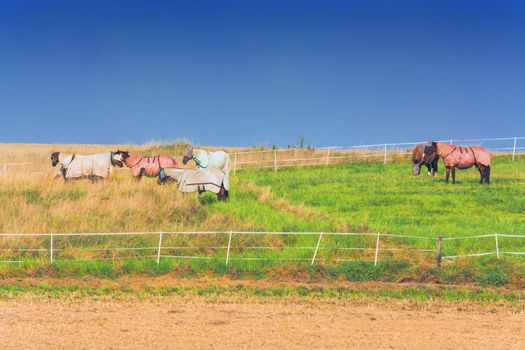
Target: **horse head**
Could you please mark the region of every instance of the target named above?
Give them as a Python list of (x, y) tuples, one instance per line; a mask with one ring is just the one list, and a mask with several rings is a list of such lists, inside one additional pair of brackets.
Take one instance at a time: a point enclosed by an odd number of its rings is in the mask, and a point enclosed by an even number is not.
[(412, 156), (412, 173), (414, 177), (420, 175), (421, 167), (423, 164), (427, 166), (433, 162), (436, 157), (437, 153), (437, 147), (435, 142), (428, 142), (427, 144), (421, 145), (416, 146), (413, 151)]
[(113, 152), (111, 152), (111, 164), (114, 166), (123, 167), (124, 164), (123, 163), (125, 160), (125, 158), (129, 157), (129, 156), (128, 152), (126, 152), (118, 150), (119, 151)]
[[(130, 156), (128, 151), (124, 151), (118, 150), (111, 155), (111, 164), (116, 165), (122, 168), (126, 162), (126, 161)], [(114, 161), (115, 163), (115, 164), (113, 163)]]
[(53, 152), (51, 155), (51, 163), (54, 168), (59, 162), (59, 156), (60, 152)]
[(182, 161), (185, 166), (187, 162), (193, 158), (193, 147), (189, 147), (185, 152), (183, 156), (183, 160)]
[(430, 163), (434, 160), (437, 155), (437, 143), (435, 142), (429, 142), (424, 148), (422, 160), (425, 164), (429, 164)]

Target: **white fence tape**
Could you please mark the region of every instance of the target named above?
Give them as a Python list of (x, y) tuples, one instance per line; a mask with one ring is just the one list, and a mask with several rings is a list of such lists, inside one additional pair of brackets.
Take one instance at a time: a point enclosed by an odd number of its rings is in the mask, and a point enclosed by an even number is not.
[[(336, 146), (313, 148), (279, 148), (248, 150), (230, 153), (234, 159), (233, 166), (234, 174), (237, 170), (253, 168), (273, 168), (275, 171), (280, 168), (320, 165), (329, 165), (331, 160), (369, 159), (386, 163), (391, 159), (391, 155), (406, 155), (412, 152), (407, 152), (412, 146), (429, 142), (428, 141), (355, 145), (346, 147)], [(492, 152), (511, 154), (514, 161), (517, 154), (525, 152), (524, 137), (507, 137), (505, 138), (467, 139), (462, 140), (450, 139), (439, 141), (452, 143), (465, 146), (482, 145)], [(45, 163), (9, 162), (0, 163), (0, 175), (5, 177), (10, 173), (9, 169), (24, 165), (45, 165)], [(241, 160), (244, 156), (266, 154), (272, 154), (271, 158)], [(302, 156), (298, 159), (288, 154), (294, 152), (312, 152), (312, 157)], [(120, 171), (127, 168), (115, 168)], [(498, 145), (491, 143), (499, 143)], [(365, 152), (365, 154), (357, 154)]]
[[(445, 260), (496, 255), (497, 259), (502, 255), (524, 256), (525, 252), (502, 250), (497, 238), (518, 239), (525, 238), (525, 234), (495, 234), (449, 237), (442, 238), (443, 243), (449, 241), (492, 238), (496, 240), (495, 251), (470, 253), (464, 252), (446, 255), (432, 247), (422, 248), (414, 246), (407, 246), (408, 242), (394, 242), (395, 239), (412, 240), (439, 241), (439, 238), (431, 237), (389, 234), (382, 233), (328, 232), (267, 232), (245, 231), (193, 231), (171, 232), (162, 231), (160, 232), (116, 232), (94, 233), (7, 233), (0, 234), (0, 254), (3, 258), (0, 263), (23, 263), (38, 260), (32, 256), (27, 259), (21, 259), (20, 253), (46, 253), (38, 259), (45, 259), (52, 263), (58, 261), (120, 260), (154, 258), (159, 265), (161, 258), (182, 259), (188, 259), (225, 260), (226, 265), (232, 261), (309, 261), (312, 266), (317, 262), (358, 261), (338, 256), (322, 257), (320, 252), (345, 252), (357, 251), (373, 253), (373, 258), (369, 261), (377, 265), (382, 252), (407, 252), (438, 253)], [(245, 246), (234, 243), (235, 239), (243, 235), (252, 236), (311, 236), (318, 243), (314, 245), (295, 245), (257, 246), (252, 244)], [(158, 245), (151, 245), (132, 247), (117, 247), (103, 246), (90, 246), (85, 237), (101, 238), (103, 237), (142, 236), (149, 237), (158, 235)], [(203, 245), (190, 246), (166, 244), (165, 240), (171, 236), (176, 238), (177, 235), (185, 236), (222, 235), (229, 244), (209, 246)], [(310, 257), (239, 256), (240, 251), (253, 251), (264, 252), (287, 250), (310, 251)], [(370, 237), (370, 246), (326, 246), (328, 238), (359, 237)], [(133, 252), (135, 255), (105, 257), (97, 256), (87, 258), (81, 255), (77, 258), (69, 258), (73, 254), (79, 254), (79, 252), (95, 252), (104, 253)], [(33, 241), (30, 248), (15, 246), (23, 238), (42, 238), (41, 244), (45, 247), (36, 247)], [(166, 254), (168, 251), (178, 251), (211, 252), (215, 254), (219, 251), (223, 251), (225, 255)], [(66, 247), (60, 247), (64, 239), (69, 239), (73, 237), (81, 238), (81, 242), (76, 247), (69, 240)], [(443, 250), (454, 250), (453, 246), (444, 245)], [(157, 253), (144, 255), (139, 252), (146, 252)], [(65, 256), (61, 256), (64, 252), (70, 252)], [(11, 252), (11, 259), (6, 259)], [(344, 244), (349, 245), (347, 241), (343, 241)], [(6, 245), (13, 245), (8, 249)]]

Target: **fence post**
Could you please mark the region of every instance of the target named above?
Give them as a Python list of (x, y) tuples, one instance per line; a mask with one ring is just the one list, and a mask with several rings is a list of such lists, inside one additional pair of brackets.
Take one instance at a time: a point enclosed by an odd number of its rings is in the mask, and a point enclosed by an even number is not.
[(331, 147), (328, 147), (327, 153), (326, 164), (327, 166), (329, 163), (330, 153)]
[(513, 150), (512, 155), (512, 159), (514, 162), (515, 158), (516, 146), (517, 141), (517, 137), (514, 137)]
[(231, 245), (232, 235), (232, 231), (230, 231), (229, 234), (228, 246), (227, 250), (226, 261), (226, 266), (228, 266), (229, 262), (230, 249)]
[(380, 233), (377, 233), (376, 244), (375, 255), (374, 262), (374, 266), (377, 266), (378, 259), (379, 245), (380, 237)]
[(274, 151), (274, 172), (278, 171), (277, 170), (277, 148), (275, 148)]
[(161, 230), (159, 237), (158, 249), (157, 256), (157, 265), (159, 265), (160, 261), (161, 252), (161, 248), (162, 242), (163, 233)]
[(321, 232), (317, 243), (316, 249), (315, 249), (313, 257), (312, 258), (311, 265), (312, 267), (315, 261), (316, 257), (320, 244), (323, 234), (323, 232)]
[(438, 269), (441, 269), (442, 263), (442, 236), (438, 237), (437, 246), (437, 265)]
[(495, 236), (495, 240), (496, 250), (497, 259), (499, 259), (500, 258), (499, 249), (498, 235), (496, 232)]
[(7, 164), (4, 163), (4, 174), (6, 178), (7, 176)]
[(52, 265), (53, 261), (53, 233), (51, 233), (50, 236), (50, 262)]
[(384, 147), (384, 164), (388, 163), (387, 162), (387, 144), (385, 144)]
[(234, 170), (234, 174), (236, 174), (236, 170), (237, 158), (237, 153), (234, 153), (234, 168), (233, 166)]

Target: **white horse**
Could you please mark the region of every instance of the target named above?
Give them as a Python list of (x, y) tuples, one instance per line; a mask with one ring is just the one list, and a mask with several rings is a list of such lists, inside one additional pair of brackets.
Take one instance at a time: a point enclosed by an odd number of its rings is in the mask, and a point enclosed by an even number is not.
[(194, 160), (196, 165), (196, 169), (200, 171), (204, 169), (219, 169), (223, 171), (228, 174), (230, 173), (231, 165), (230, 157), (228, 153), (221, 151), (209, 152), (205, 150), (193, 149), (195, 148), (191, 147), (184, 153), (182, 161), (184, 165), (190, 160)]
[(58, 152), (51, 153), (51, 162), (53, 167), (60, 163), (61, 167), (57, 173), (57, 176), (61, 176), (66, 180), (82, 178), (88, 178), (94, 181), (102, 178), (106, 178), (113, 170), (115, 166), (123, 167), (123, 165), (120, 151), (116, 152), (109, 152), (91, 155), (65, 154)]
[(159, 184), (163, 184), (170, 180), (178, 182), (178, 190), (183, 193), (192, 192), (211, 192), (216, 193), (219, 201), (227, 199), (229, 196), (229, 174), (219, 169), (207, 169), (196, 171), (198, 170), (174, 168), (161, 168), (159, 175)]

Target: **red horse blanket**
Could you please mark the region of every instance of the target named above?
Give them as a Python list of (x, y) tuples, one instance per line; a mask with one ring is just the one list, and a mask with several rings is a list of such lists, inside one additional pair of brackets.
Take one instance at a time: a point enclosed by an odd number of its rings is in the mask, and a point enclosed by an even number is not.
[(171, 156), (167, 155), (148, 157), (137, 155), (131, 154), (125, 161), (125, 165), (131, 169), (131, 172), (134, 177), (139, 177), (143, 168), (144, 170), (143, 175), (150, 177), (155, 177), (159, 175), (161, 168), (173, 168), (177, 167), (176, 159)]
[(451, 150), (446, 149), (439, 153), (443, 153), (443, 160), (446, 166), (456, 166), (460, 169), (470, 168), (472, 165), (479, 164), (486, 166), (490, 166), (491, 160), (490, 154), (483, 146), (463, 147), (447, 145)]

